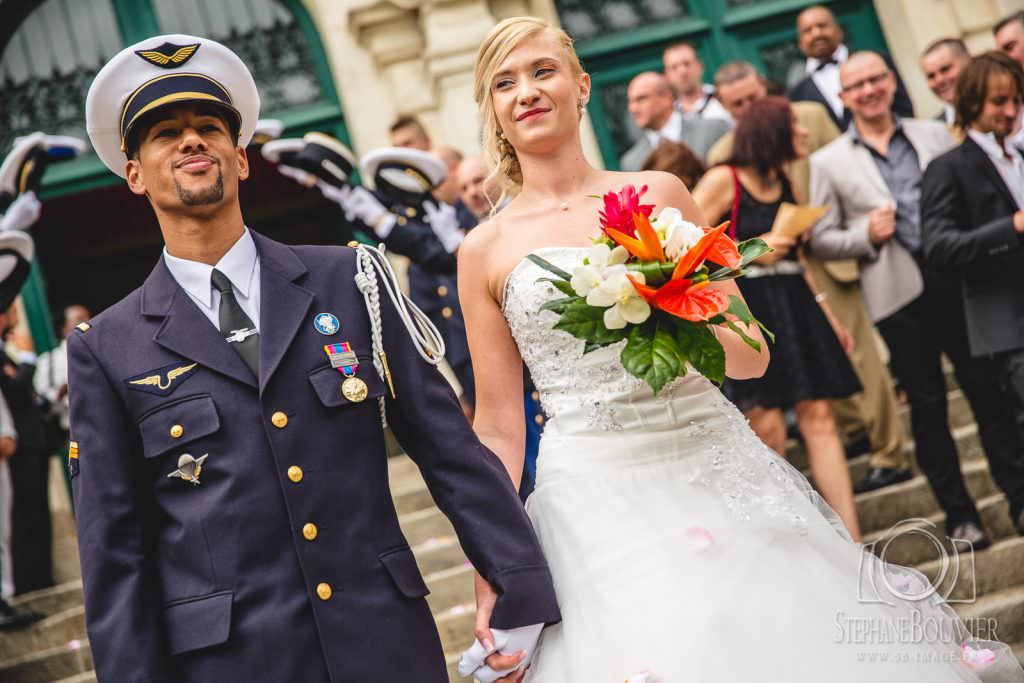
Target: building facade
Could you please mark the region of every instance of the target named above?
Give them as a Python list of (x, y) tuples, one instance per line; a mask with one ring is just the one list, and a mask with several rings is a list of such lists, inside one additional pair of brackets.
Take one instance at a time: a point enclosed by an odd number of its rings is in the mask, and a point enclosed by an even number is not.
[[(498, 19), (523, 14), (542, 16), (568, 29), (593, 80), (594, 90), (584, 126), (587, 153), (592, 162), (613, 168), (635, 134), (627, 121), (625, 87), (636, 72), (660, 68), (663, 47), (683, 39), (696, 46), (706, 66), (707, 79), (722, 62), (749, 59), (780, 83), (800, 55), (796, 47), (794, 19), (810, 0), (0, 0), (0, 153), (6, 153), (14, 137), (37, 129), (84, 136), (84, 95), (97, 69), (123, 46), (157, 33), (197, 33), (224, 42), (240, 53), (254, 71), (264, 104), (264, 115), (282, 119), (288, 136), (324, 129), (349, 143), (357, 154), (387, 144), (387, 124), (401, 113), (418, 116), (436, 140), (470, 153), (479, 149), (472, 78), (476, 47)], [(40, 349), (55, 343), (49, 313), (78, 300), (99, 310), (140, 284), (159, 254), (160, 237), (146, 200), (133, 196), (93, 156), (52, 167), (44, 180), (44, 217), (34, 230), (40, 257), (23, 298), (31, 329)], [(939, 110), (918, 69), (918, 54), (927, 43), (940, 36), (963, 37), (975, 51), (992, 46), (991, 25), (999, 18), (1024, 7), (1024, 0), (831, 0), (823, 3), (834, 9), (853, 47), (891, 51), (922, 117)], [(256, 162), (252, 179), (243, 185), (243, 206), (251, 226), (286, 241), (336, 242), (342, 220), (336, 208)]]

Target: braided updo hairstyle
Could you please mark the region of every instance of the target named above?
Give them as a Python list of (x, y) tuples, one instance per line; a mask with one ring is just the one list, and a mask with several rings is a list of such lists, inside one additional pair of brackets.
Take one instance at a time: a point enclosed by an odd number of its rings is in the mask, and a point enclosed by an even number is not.
[(547, 33), (564, 49), (569, 67), (575, 78), (583, 74), (583, 68), (574, 49), (572, 39), (561, 29), (552, 26), (540, 17), (510, 17), (497, 24), (486, 37), (480, 47), (477, 55), (474, 76), (474, 91), (477, 104), (481, 130), (481, 144), (486, 165), (492, 170), (488, 180), (496, 179), (502, 192), (496, 206), (501, 205), (505, 198), (517, 194), (523, 185), (522, 170), (515, 150), (499, 126), (491, 97), (491, 86), (494, 74), (498, 67), (513, 50), (524, 41), (540, 34)]

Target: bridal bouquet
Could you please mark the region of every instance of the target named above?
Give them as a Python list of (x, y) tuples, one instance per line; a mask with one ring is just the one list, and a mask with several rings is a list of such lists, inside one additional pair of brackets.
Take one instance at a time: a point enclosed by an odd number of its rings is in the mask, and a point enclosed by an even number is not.
[(712, 331), (717, 325), (733, 330), (751, 347), (760, 351), (760, 343), (750, 338), (736, 322), (759, 324), (741, 299), (708, 286), (712, 283), (742, 276), (746, 265), (771, 249), (757, 237), (737, 244), (725, 234), (728, 222), (713, 228), (699, 227), (684, 220), (678, 208), (665, 208), (652, 220), (653, 205), (640, 203), (646, 189), (627, 185), (619, 192), (604, 195), (604, 209), (598, 213), (602, 232), (583, 261), (571, 274), (533, 253), (526, 257), (556, 277), (544, 279), (566, 296), (546, 302), (540, 310), (551, 310), (561, 316), (554, 327), (585, 341), (584, 353), (625, 340), (620, 359), (626, 371), (647, 383), (657, 394), (669, 381), (686, 374), (688, 364), (718, 385), (724, 380), (726, 353)]

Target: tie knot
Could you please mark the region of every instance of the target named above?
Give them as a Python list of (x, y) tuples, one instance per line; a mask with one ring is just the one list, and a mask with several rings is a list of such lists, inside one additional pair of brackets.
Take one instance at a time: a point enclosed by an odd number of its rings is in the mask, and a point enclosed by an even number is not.
[(213, 269), (211, 275), (211, 280), (212, 284), (222, 295), (227, 294), (233, 294), (232, 286), (230, 281), (227, 276), (217, 269)]

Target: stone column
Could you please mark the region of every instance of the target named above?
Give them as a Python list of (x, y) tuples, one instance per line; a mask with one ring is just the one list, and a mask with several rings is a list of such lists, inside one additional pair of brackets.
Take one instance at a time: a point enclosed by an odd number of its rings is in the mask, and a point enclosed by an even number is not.
[(1015, 11), (1024, 9), (1024, 0), (874, 0), (875, 9), (894, 59), (911, 95), (917, 115), (922, 118), (932, 116), (941, 109), (941, 103), (930, 91), (920, 68), (920, 53), (934, 40), (944, 37), (962, 38), (974, 53), (992, 49), (994, 45), (991, 28), (999, 19)]

